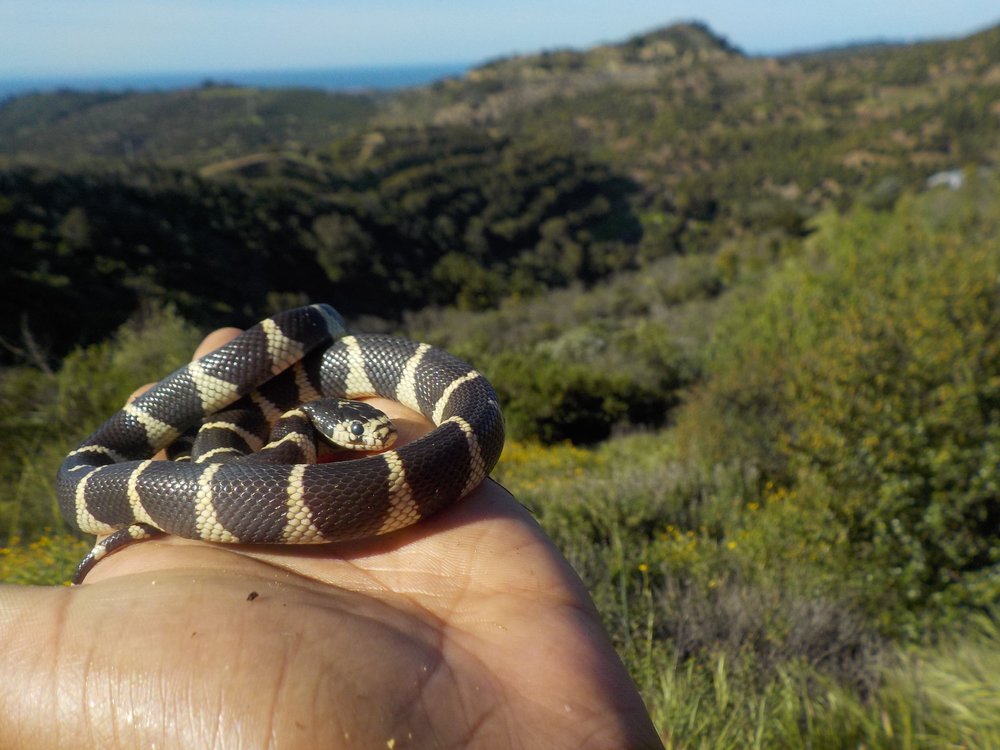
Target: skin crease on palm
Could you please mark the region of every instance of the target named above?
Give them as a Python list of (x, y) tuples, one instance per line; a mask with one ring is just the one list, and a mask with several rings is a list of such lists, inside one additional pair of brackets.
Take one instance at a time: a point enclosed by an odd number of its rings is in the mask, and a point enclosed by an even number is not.
[[(489, 479), (479, 490), (440, 515), (393, 535), (355, 543), (290, 547), (239, 547), (164, 537), (133, 545), (99, 562), (81, 587), (0, 587), (0, 748), (103, 748), (621, 748), (662, 748), (639, 694), (615, 653), (581, 581), (527, 511)], [(431, 429), (426, 419), (390, 401), (373, 400), (398, 426), (400, 444)], [(194, 356), (209, 352), (238, 333), (224, 328), (207, 337)]]

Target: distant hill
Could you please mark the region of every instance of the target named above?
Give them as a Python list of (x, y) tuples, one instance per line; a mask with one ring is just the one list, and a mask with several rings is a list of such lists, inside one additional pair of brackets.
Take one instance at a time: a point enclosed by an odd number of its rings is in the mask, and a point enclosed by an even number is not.
[(586, 50), (568, 49), (490, 61), (464, 76), (395, 94), (337, 94), (313, 90), (260, 90), (216, 85), (162, 93), (59, 93), (23, 96), (0, 104), (0, 155), (9, 161), (58, 164), (124, 163), (190, 165), (198, 168), (264, 151), (323, 149), (338, 139), (374, 128), (454, 125), (495, 128), (521, 137), (572, 144), (634, 171), (658, 190), (676, 188), (690, 176), (730, 169), (735, 154), (760, 157), (775, 166), (767, 172), (768, 182), (787, 184), (794, 176), (779, 164), (803, 149), (814, 155), (818, 148), (830, 157), (821, 180), (806, 179), (797, 189), (807, 192), (819, 187), (826, 200), (848, 185), (873, 181), (885, 168), (924, 172), (968, 160), (973, 151), (962, 144), (989, 132), (997, 117), (979, 117), (995, 99), (1000, 54), (1000, 26), (960, 40), (907, 45), (870, 46), (796, 54), (778, 58), (747, 57), (704, 24), (677, 24)]
[(360, 94), (332, 93), (309, 89), (260, 89), (208, 84), (198, 88), (164, 92), (95, 93), (67, 91), (19, 96), (0, 104), (0, 154), (21, 162), (68, 165), (150, 163), (191, 165), (227, 158), (236, 158), (264, 148), (292, 147), (296, 144), (320, 144), (335, 139), (368, 120), (379, 109), (381, 94), (371, 93)]
[(466, 78), (474, 80), (492, 76), (501, 78), (505, 75), (520, 74), (525, 78), (537, 77), (538, 74), (603, 70), (610, 73), (621, 72), (625, 66), (652, 67), (681, 60), (710, 61), (741, 54), (739, 50), (702, 23), (685, 23), (673, 25), (631, 37), (624, 42), (600, 45), (586, 50), (561, 49), (500, 59), (475, 68)]
[[(748, 57), (704, 25), (687, 22), (584, 50), (559, 50), (492, 61), (456, 78), (393, 94), (335, 94), (314, 90), (263, 90), (214, 85), (163, 93), (57, 93), (22, 97), (0, 104), (0, 163), (70, 166), (168, 165), (202, 170), (203, 175), (252, 177), (301, 176), (303, 162), (331, 155), (347, 170), (359, 168), (397, 128), (477, 128), (524, 143), (570, 148), (611, 166), (643, 188), (648, 209), (714, 219), (719, 212), (736, 224), (759, 225), (760, 206), (747, 205), (747, 195), (781, 204), (762, 211), (782, 221), (830, 202), (842, 202), (891, 178), (901, 185), (919, 185), (934, 171), (997, 161), (1000, 96), (1000, 25), (964, 39), (905, 45), (868, 46), (779, 57)], [(365, 148), (342, 147), (364, 141)]]
[(898, 186), (918, 186), (932, 172), (957, 166), (997, 162), (1000, 124), (1000, 26), (963, 39), (898, 46), (869, 46), (833, 53), (826, 51), (775, 58), (744, 56), (702, 26), (684, 24), (582, 52), (567, 51), (499, 61), (433, 87), (407, 92), (389, 101), (375, 122), (457, 124), (494, 128), (517, 137), (570, 145), (618, 166), (646, 190), (651, 207), (689, 212), (714, 220), (720, 213), (739, 225), (760, 229), (760, 223), (787, 222), (795, 212), (808, 212), (828, 203), (844, 203), (890, 179)]
[[(558, 94), (560, 85), (570, 82), (573, 88), (631, 84), (638, 79), (651, 81), (677, 65), (717, 62), (739, 53), (704, 25), (680, 24), (637, 36), (619, 44), (604, 45), (585, 51), (562, 50), (494, 61), (474, 69), (465, 77), (405, 93), (397, 99), (385, 93), (334, 93), (311, 89), (260, 89), (208, 82), (197, 88), (160, 92), (92, 92), (68, 90), (15, 97), (0, 104), (0, 155), (19, 162), (87, 165), (112, 162), (158, 163), (199, 166), (218, 160), (238, 159), (261, 150), (303, 145), (316, 149), (373, 120), (400, 120), (396, 113), (410, 108), (416, 95), (425, 117), (408, 115), (407, 125), (431, 119), (439, 122), (454, 119), (448, 102), (442, 102), (435, 92), (458, 92), (463, 107), (472, 108), (484, 98), (492, 108), (498, 104), (485, 93), (494, 89), (515, 90), (518, 100), (544, 102)], [(443, 111), (427, 112), (428, 107)]]
[[(174, 302), (191, 320), (214, 320), (224, 310), (246, 321), (276, 302), (338, 294), (356, 311), (396, 319), (426, 304), (485, 309), (512, 295), (537, 295), (572, 284), (588, 284), (677, 255), (724, 254), (746, 241), (766, 264), (784, 245), (810, 234), (816, 213), (861, 202), (878, 209), (890, 208), (904, 190), (921, 190), (933, 173), (1000, 164), (1000, 25), (960, 40), (856, 48), (772, 58), (747, 56), (702, 24), (679, 24), (585, 50), (558, 50), (488, 62), (461, 77), (406, 91), (380, 94), (337, 94), (305, 89), (267, 90), (220, 85), (160, 93), (63, 92), (20, 97), (0, 104), (0, 223), (0, 250), (8, 254), (11, 316), (0, 321), (0, 343), (24, 338), (14, 313), (31, 309), (25, 327), (49, 317), (42, 300), (55, 300), (72, 318), (83, 278), (96, 290), (119, 288), (85, 338), (97, 339), (145, 299)], [(253, 266), (252, 284), (232, 285), (232, 266)], [(55, 351), (80, 338), (71, 332), (50, 332)], [(361, 280), (370, 280), (386, 293), (374, 296)], [(290, 258), (296, 265), (287, 278), (279, 275)]]

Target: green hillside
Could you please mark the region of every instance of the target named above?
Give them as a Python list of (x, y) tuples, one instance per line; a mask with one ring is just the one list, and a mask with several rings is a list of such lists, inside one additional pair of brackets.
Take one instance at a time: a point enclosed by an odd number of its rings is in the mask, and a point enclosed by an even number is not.
[(294, 147), (298, 144), (320, 144), (337, 137), (368, 120), (378, 108), (378, 96), (292, 89), (262, 90), (207, 83), (198, 89), (150, 93), (118, 92), (95, 93), (64, 91), (13, 98), (0, 104), (0, 154), (14, 163), (73, 165), (79, 166), (168, 164), (189, 166), (242, 155), (262, 149)]
[[(7, 163), (8, 196), (18, 209), (0, 211), (0, 230), (8, 248), (37, 244), (43, 256), (61, 253), (58, 227), (71, 210), (76, 221), (141, 233), (127, 238), (93, 234), (93, 243), (74, 248), (72, 264), (121, 246), (154, 256), (152, 262), (117, 258), (129, 276), (148, 276), (180, 254), (190, 256), (189, 283), (216, 278), (208, 258), (227, 246), (264, 241), (260, 235), (282, 236), (282, 251), (324, 270), (300, 275), (318, 283), (282, 284), (281, 293), (338, 297), (372, 266), (356, 256), (397, 253), (373, 264), (398, 266), (392, 304), (369, 305), (349, 297), (346, 308), (391, 319), (429, 303), (483, 308), (512, 293), (531, 294), (578, 279), (585, 283), (674, 254), (714, 253), (725, 243), (750, 238), (766, 245), (807, 234), (809, 218), (830, 206), (841, 210), (857, 202), (884, 208), (938, 171), (993, 164), (997, 156), (1000, 83), (1000, 30), (995, 28), (963, 40), (774, 58), (748, 58), (700, 25), (664, 28), (611, 46), (495, 61), (459, 78), (396, 95), (342, 95), (302, 90), (254, 90), (215, 85), (179, 92), (99, 94), (65, 92), (16, 98), (0, 105), (0, 154)], [(115, 214), (122, 202), (37, 203), (27, 185), (53, 172), (76, 193), (133, 188), (143, 199), (126, 201), (129, 211), (149, 214), (125, 220)], [(189, 250), (173, 246), (184, 236), (157, 237), (157, 226), (182, 224), (200, 210), (218, 216), (215, 193), (242, 196), (233, 221), (259, 236), (252, 239), (200, 220)], [(185, 301), (185, 313), (200, 321), (229, 309), (243, 323), (267, 309), (259, 292), (244, 297)], [(153, 278), (142, 291), (156, 300), (176, 301), (175, 285)], [(107, 314), (121, 321), (136, 307), (136, 295), (114, 291), (120, 308)], [(37, 327), (46, 314), (27, 309), (34, 331), (56, 342)], [(3, 339), (17, 338), (12, 316), (4, 316)], [(62, 261), (31, 262), (65, 276)], [(62, 292), (40, 291), (41, 308)], [(105, 325), (83, 329), (102, 336), (111, 330)]]
[(155, 94), (62, 92), (0, 102), (0, 494), (0, 580), (62, 582), (80, 547), (56, 516), (51, 476), (68, 447), (119, 405), (131, 389), (184, 361), (202, 332), (306, 301), (331, 301), (361, 330), (397, 333), (438, 343), (482, 368), (500, 393), (511, 437), (497, 476), (532, 511), (584, 579), (669, 748), (931, 748), (1000, 746), (1000, 319), (1000, 26), (963, 39), (907, 45), (876, 45), (771, 58), (748, 56), (700, 24), (664, 28), (614, 44), (492, 61), (459, 78), (393, 94), (363, 95), (208, 86)]

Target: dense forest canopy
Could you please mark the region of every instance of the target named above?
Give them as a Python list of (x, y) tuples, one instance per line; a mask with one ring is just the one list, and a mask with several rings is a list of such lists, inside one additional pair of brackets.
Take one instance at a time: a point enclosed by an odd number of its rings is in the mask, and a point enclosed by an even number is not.
[[(0, 241), (9, 258), (0, 289), (3, 339), (15, 342), (28, 334), (58, 357), (76, 344), (102, 339), (143, 304), (172, 302), (191, 320), (207, 325), (221, 317), (243, 322), (300, 299), (334, 299), (352, 314), (398, 319), (402, 312), (431, 304), (484, 308), (511, 294), (530, 295), (575, 281), (590, 282), (633, 264), (640, 225), (628, 198), (634, 187), (605, 166), (577, 154), (514, 145), (509, 141), (436, 130), (400, 134), (362, 169), (340, 169), (333, 161), (318, 162), (311, 173), (294, 178), (212, 179), (176, 169), (149, 167), (122, 172), (57, 172), (49, 168), (19, 168), (0, 173)], [(72, 328), (55, 320), (76, 320)]]

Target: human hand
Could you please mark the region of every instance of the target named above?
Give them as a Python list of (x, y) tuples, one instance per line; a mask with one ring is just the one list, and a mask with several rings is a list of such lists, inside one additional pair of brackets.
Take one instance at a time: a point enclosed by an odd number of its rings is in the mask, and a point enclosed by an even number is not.
[[(612, 647), (582, 583), (528, 513), (504, 490), (490, 480), (459, 504), (418, 525), (384, 537), (339, 545), (244, 547), (164, 537), (133, 545), (104, 559), (78, 588), (0, 587), (0, 747), (7, 748), (297, 748), (662, 748), (639, 696)], [(431, 429), (425, 418), (391, 401), (372, 401), (397, 423), (399, 445)], [(236, 334), (229, 328), (207, 337), (195, 356), (211, 351)]]

